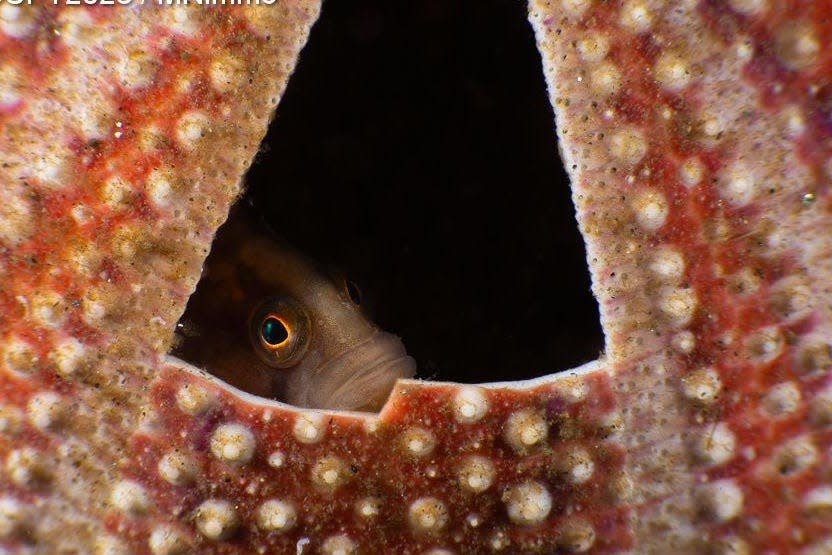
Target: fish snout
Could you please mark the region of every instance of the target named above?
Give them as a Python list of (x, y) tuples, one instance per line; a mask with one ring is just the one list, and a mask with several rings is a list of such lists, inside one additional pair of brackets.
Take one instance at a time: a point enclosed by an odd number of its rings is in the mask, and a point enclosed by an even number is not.
[(397, 380), (414, 377), (417, 367), (415, 360), (408, 355), (400, 337), (376, 329), (368, 338), (347, 349), (322, 364), (314, 371), (296, 380), (291, 378), (287, 388), (287, 402), (313, 408), (361, 411), (377, 411), (382, 408)]

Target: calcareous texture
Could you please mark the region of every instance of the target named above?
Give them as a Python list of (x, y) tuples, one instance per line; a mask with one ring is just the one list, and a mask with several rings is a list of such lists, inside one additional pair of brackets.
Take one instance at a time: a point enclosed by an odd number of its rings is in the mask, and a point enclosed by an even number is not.
[(562, 156), (573, 180), (573, 193), (606, 335), (607, 362), (623, 421), (624, 473), (636, 486), (632, 496), (634, 548), (636, 552), (821, 553), (832, 547), (832, 520), (828, 495), (832, 479), (832, 431), (829, 416), (832, 268), (829, 101), (832, 60), (827, 43), (832, 32), (832, 6), (827, 2), (625, 0), (614, 2), (532, 0), (529, 8), (557, 117)]
[(172, 536), (160, 533), (162, 522), (177, 522), (170, 513), (160, 522), (157, 502), (140, 482), (127, 477), (138, 456), (128, 441), (138, 431), (162, 433), (149, 392), (171, 338), (171, 331), (197, 281), (214, 232), (240, 189), (240, 180), (256, 150), (320, 6), (299, 0), (273, 6), (208, 9), (147, 5), (124, 8), (92, 8), (35, 3), (31, 6), (0, 5), (0, 368), (0, 550), (43, 553), (152, 551), (174, 553)]
[(832, 409), (830, 268), (829, 123), (831, 7), (824, 2), (532, 0), (529, 7), (546, 74), (607, 339), (606, 358), (578, 369), (528, 382), (483, 386), (401, 381), (380, 415), (299, 410), (242, 393), (164, 354), (214, 233), (229, 208), (319, 6), (298, 0), (269, 7), (238, 9), (0, 9), (0, 364), (0, 550), (16, 553), (400, 553), (404, 554), (497, 553), (826, 553), (832, 546)]

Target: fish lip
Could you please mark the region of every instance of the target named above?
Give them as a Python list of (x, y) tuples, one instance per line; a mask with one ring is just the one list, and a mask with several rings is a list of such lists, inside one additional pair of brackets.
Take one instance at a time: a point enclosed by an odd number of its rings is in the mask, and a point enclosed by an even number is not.
[[(366, 339), (329, 360), (316, 368), (307, 386), (303, 406), (314, 408), (342, 410), (370, 410), (377, 411), (386, 401), (393, 389), (397, 380), (411, 378), (416, 374), (416, 361), (407, 354), (401, 339), (393, 334), (376, 329)], [(374, 405), (374, 409), (366, 409), (367, 404)]]

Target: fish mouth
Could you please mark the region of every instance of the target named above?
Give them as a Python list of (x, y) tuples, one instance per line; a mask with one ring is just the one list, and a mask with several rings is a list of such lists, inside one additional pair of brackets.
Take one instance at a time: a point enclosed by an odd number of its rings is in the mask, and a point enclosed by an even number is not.
[(288, 383), (289, 403), (310, 408), (378, 412), (383, 406), (398, 379), (412, 378), (416, 371), (416, 361), (407, 355), (404, 345), (398, 337), (392, 334), (377, 330), (365, 340), (322, 364), (309, 376), (303, 378), (301, 383)]

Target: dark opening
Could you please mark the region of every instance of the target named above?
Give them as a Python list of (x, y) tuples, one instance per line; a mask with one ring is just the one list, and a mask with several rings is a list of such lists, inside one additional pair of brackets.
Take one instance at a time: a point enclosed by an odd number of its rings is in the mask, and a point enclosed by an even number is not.
[(361, 305), (362, 297), (360, 289), (353, 281), (349, 279), (345, 281), (345, 286), (348, 294), (353, 303), (357, 305)]
[(248, 176), (248, 199), (279, 233), (311, 257), (335, 265), (361, 287), (363, 305), (380, 326), (401, 336), (424, 378), (470, 382), (522, 379), (567, 369), (596, 358), (603, 346), (596, 304), (590, 293), (583, 243), (577, 231), (567, 178), (557, 153), (553, 116), (524, 3), (513, 0), (471, 1), (419, 0), (407, 3), (370, 1), (326, 2), (286, 92), (262, 150)]

